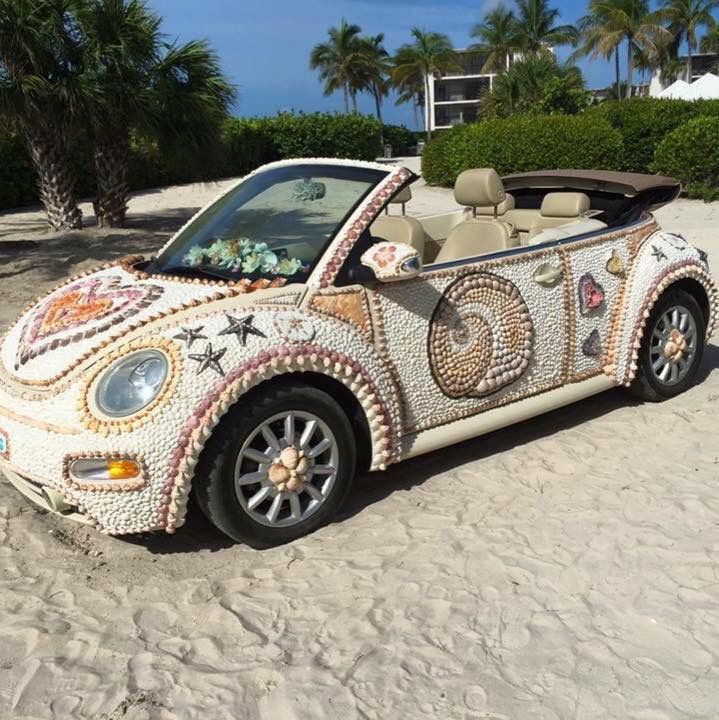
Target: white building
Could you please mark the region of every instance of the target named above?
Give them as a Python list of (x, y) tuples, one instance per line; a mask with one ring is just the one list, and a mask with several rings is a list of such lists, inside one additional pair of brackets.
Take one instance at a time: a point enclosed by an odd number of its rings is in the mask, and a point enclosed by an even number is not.
[(662, 78), (660, 72), (656, 71), (652, 77), (649, 86), (649, 93), (650, 97), (659, 97), (663, 92), (677, 81), (681, 81), (690, 84), (701, 78), (708, 73), (719, 74), (719, 55), (715, 53), (698, 53), (692, 55), (692, 77), (688, 79), (686, 71), (686, 56), (679, 56), (679, 61), (684, 64), (684, 70), (675, 78)]
[(438, 78), (430, 77), (429, 94), (425, 101), (425, 130), (432, 130), (448, 128), (462, 124), (476, 121), (479, 113), (480, 95), (487, 90), (491, 90), (496, 73), (485, 73), (481, 71), (487, 59), (478, 53), (464, 49), (455, 51), (460, 69), (448, 72)]

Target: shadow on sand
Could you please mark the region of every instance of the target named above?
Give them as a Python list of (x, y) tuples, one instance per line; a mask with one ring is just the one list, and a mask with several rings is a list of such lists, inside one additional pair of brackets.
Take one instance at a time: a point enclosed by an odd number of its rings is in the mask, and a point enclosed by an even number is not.
[(151, 254), (162, 246), (173, 233), (181, 227), (194, 215), (198, 208), (186, 207), (133, 216), (122, 229), (100, 229), (91, 226), (85, 230), (68, 232), (61, 234), (31, 235), (26, 239), (0, 240), (0, 278), (15, 277), (26, 274), (32, 277), (32, 283), (40, 282), (55, 284), (76, 273), (80, 264), (99, 265), (132, 254)]

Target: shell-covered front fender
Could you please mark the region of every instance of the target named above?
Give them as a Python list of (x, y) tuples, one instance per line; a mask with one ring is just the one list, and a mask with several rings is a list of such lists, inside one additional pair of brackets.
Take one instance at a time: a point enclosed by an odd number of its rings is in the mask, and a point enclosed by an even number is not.
[(613, 361), (605, 368), (605, 372), (616, 379), (617, 384), (629, 386), (636, 375), (638, 355), (641, 345), (647, 321), (655, 304), (659, 298), (672, 284), (688, 278), (697, 282), (705, 291), (709, 300), (709, 311), (707, 338), (712, 335), (719, 316), (719, 309), (717, 288), (710, 274), (705, 255), (691, 245), (682, 236), (658, 230), (643, 242), (631, 267), (627, 283), (627, 291), (623, 309), (615, 332)]
[[(399, 449), (397, 420), (399, 404), (392, 378), (372, 345), (343, 323), (311, 312), (276, 308), (245, 308), (241, 313), (223, 312), (196, 318), (195, 324), (204, 339), (192, 341), (180, 339), (182, 370), (175, 402), (171, 404), (172, 413), (183, 418), (181, 425), (173, 427), (173, 447), (168, 450), (161, 513), (164, 528), (170, 532), (183, 523), (186, 503), (195, 467), (205, 443), (228, 410), (242, 400), (243, 395), (262, 382), (291, 373), (311, 372), (327, 376), (348, 387), (362, 407), (371, 435), (371, 469), (381, 469), (396, 459)], [(175, 339), (193, 327), (187, 327), (180, 333), (167, 333), (166, 339)]]

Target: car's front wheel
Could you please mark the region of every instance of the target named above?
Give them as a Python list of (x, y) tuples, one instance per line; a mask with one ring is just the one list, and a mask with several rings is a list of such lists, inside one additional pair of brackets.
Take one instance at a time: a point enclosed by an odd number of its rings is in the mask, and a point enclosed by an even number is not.
[(683, 392), (693, 384), (702, 360), (705, 342), (706, 322), (700, 306), (693, 296), (681, 289), (670, 289), (660, 297), (647, 321), (638, 359), (637, 375), (630, 388), (631, 393), (644, 400), (659, 401), (673, 397)]
[(355, 472), (356, 451), (352, 427), (341, 407), (329, 394), (312, 387), (279, 385), (257, 393), (247, 402), (240, 401), (224, 418), (204, 448), (195, 476), (194, 489), (198, 503), (209, 520), (231, 538), (259, 548), (282, 544), (312, 532), (332, 518), (346, 497)]

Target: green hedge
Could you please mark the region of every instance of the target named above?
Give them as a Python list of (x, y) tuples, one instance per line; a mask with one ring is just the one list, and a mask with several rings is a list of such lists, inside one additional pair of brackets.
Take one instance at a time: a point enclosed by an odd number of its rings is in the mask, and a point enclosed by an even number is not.
[(620, 132), (624, 141), (624, 155), (620, 169), (631, 172), (646, 173), (654, 158), (655, 150), (666, 134), (698, 115), (699, 111), (709, 109), (688, 101), (651, 98), (634, 98), (620, 101), (606, 101), (587, 110), (585, 116), (605, 121)]
[(418, 142), (417, 133), (410, 131), (406, 126), (388, 125), (384, 125), (383, 130), (383, 138), (385, 143), (392, 146), (392, 153), (394, 157), (406, 156), (414, 152)]
[(624, 146), (621, 135), (605, 121), (582, 115), (573, 116), (554, 115), (550, 116), (525, 116), (486, 120), (475, 124), (460, 126), (439, 136), (426, 147), (422, 162), (423, 174), (428, 183), (452, 187), (458, 174), (467, 168), (492, 167), (502, 174), (543, 169), (574, 168), (600, 168), (612, 170), (621, 168)]
[(719, 199), (719, 116), (706, 116), (693, 119), (666, 135), (657, 148), (654, 160), (651, 166), (653, 172), (669, 175), (682, 181), (686, 195), (710, 201)]
[[(231, 118), (226, 121), (215, 145), (198, 151), (181, 147), (161, 147), (156, 142), (140, 137), (132, 138), (129, 179), (132, 190), (243, 175), (265, 163), (291, 157), (330, 157), (374, 160), (381, 152), (382, 125), (371, 116), (330, 114), (296, 114), (284, 113), (273, 117), (263, 118)], [(37, 202), (36, 180), (26, 147), (15, 133), (0, 130), (0, 210)], [(83, 139), (73, 153), (79, 197), (88, 197), (94, 193), (94, 172), (91, 144)]]
[(268, 131), (280, 158), (307, 157), (332, 157), (365, 160), (374, 160), (381, 152), (381, 124), (375, 118), (356, 114), (336, 115), (318, 113), (310, 114), (294, 114), (284, 113), (265, 120), (269, 124)]

